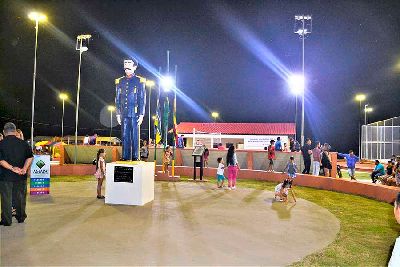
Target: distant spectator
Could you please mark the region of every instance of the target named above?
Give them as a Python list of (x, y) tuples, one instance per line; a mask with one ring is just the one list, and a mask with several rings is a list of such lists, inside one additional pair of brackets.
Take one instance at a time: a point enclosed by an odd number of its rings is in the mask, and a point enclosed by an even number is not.
[(380, 163), (379, 160), (375, 160), (375, 167), (372, 173), (371, 174), (371, 179), (373, 183), (377, 183), (376, 182), (378, 179), (378, 177), (385, 174), (385, 172), (383, 164)]
[(338, 153), (338, 155), (345, 158), (346, 160), (348, 171), (349, 177), (350, 175), (351, 180), (356, 180), (355, 175), (355, 166), (357, 161), (359, 161), (359, 157), (355, 156), (353, 150), (349, 150), (349, 154)]
[(316, 140), (314, 149), (312, 151), (312, 156), (313, 160), (312, 167), (312, 175), (319, 176), (321, 161), (321, 149), (320, 142)]
[(292, 156), (291, 156), (289, 161), (286, 166), (283, 172), (287, 172), (289, 179), (294, 180), (292, 179), (296, 178), (297, 168), (297, 166), (294, 161), (294, 157)]
[(392, 175), (394, 174), (393, 169), (394, 169), (394, 165), (392, 160), (389, 160), (386, 168), (386, 174), (388, 175)]
[(85, 145), (89, 145), (89, 135), (87, 135), (84, 137), (83, 144)]
[(286, 152), (290, 152), (290, 150), (287, 144), (288, 143), (284, 143), (283, 150), (281, 151)]
[(236, 188), (236, 180), (238, 172), (239, 168), (240, 169), (239, 165), (235, 151), (235, 147), (232, 145), (231, 145), (228, 150), (227, 154), (227, 158), (226, 162), (228, 167), (228, 190), (235, 190)]
[(96, 140), (98, 136), (96, 133), (94, 135), (89, 137), (89, 145), (96, 145)]
[(277, 140), (275, 144), (275, 150), (278, 151), (282, 151), (282, 147), (281, 138), (279, 137), (277, 137)]
[(198, 139), (198, 141), (197, 139), (195, 145), (198, 146), (202, 146), (203, 145), (202, 141)]
[[(388, 264), (388, 267), (395, 267), (400, 266), (400, 238), (399, 236), (396, 240), (395, 245), (393, 249), (391, 257)], [(394, 215), (396, 219), (396, 220), (400, 225), (400, 193), (398, 193), (394, 203)]]
[(329, 150), (330, 150), (330, 145), (326, 143), (325, 143), (322, 150), (321, 159), (321, 164), (323, 168), (324, 172), (324, 174), (326, 177), (330, 177), (331, 175), (332, 167)]
[(169, 171), (168, 167), (171, 161), (172, 156), (172, 152), (170, 146), (167, 146), (165, 149), (163, 157), (163, 167), (164, 173), (168, 174), (169, 172)]
[(4, 134), (0, 133), (0, 141), (4, 140), (3, 139), (3, 135)]
[(301, 151), (300, 143), (296, 140), (294, 140), (294, 151), (297, 152)]
[(309, 138), (307, 138), (305, 143), (301, 150), (303, 156), (304, 164), (305, 166), (303, 171), (301, 172), (304, 174), (310, 174), (311, 160), (312, 149), (311, 144), (311, 139)]
[(291, 136), (289, 139), (289, 148), (291, 152), (294, 152), (295, 150), (295, 143), (293, 138)]
[(396, 163), (397, 156), (393, 154), (390, 160), (391, 160), (393, 167)]
[(225, 150), (225, 147), (221, 144), (223, 143), (219, 143), (218, 146), (218, 150)]
[(270, 145), (268, 147), (268, 155), (269, 165), (267, 171), (272, 172), (275, 170), (273, 168), (275, 156), (275, 145), (274, 147), (275, 142), (274, 140), (270, 140)]
[(222, 188), (224, 183), (225, 178), (224, 175), (224, 162), (222, 158), (220, 156), (217, 160), (218, 164), (217, 173), (217, 186), (218, 188)]
[(181, 134), (178, 138), (178, 148), (184, 148), (185, 147), (184, 142), (183, 134), (182, 136)]
[(208, 148), (205, 148), (203, 155), (203, 159), (204, 167), (207, 168), (208, 168), (208, 163), (209, 155), (210, 153)]
[(149, 155), (149, 147), (146, 140), (143, 141), (143, 146), (141, 147), (140, 154), (141, 160), (147, 162)]

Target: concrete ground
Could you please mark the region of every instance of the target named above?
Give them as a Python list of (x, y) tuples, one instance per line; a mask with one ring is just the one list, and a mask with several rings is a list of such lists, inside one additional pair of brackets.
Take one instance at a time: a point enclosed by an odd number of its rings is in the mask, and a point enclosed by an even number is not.
[(273, 192), (239, 188), (235, 191), (217, 190), (212, 184), (198, 183), (179, 183), (157, 182), (155, 188), (155, 201), (144, 206), (110, 206), (95, 198), (96, 181), (91, 182), (57, 183), (51, 184), (51, 196), (30, 196), (27, 208), (28, 218), (24, 224), (19, 224), (15, 221), (11, 227), (0, 227), (1, 241), (1, 265), (287, 265), (324, 248), (334, 240), (341, 224), (330, 212), (310, 202), (299, 199), (296, 205), (272, 201)]

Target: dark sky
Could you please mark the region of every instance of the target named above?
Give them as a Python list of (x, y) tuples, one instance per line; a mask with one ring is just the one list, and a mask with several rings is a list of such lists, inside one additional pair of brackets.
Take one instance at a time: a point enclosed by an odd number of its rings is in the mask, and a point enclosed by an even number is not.
[[(368, 121), (380, 120), (399, 115), (400, 59), (400, 1), (166, 1), (3, 1), (1, 7), (0, 124), (11, 119), (29, 136), (31, 113), (32, 81), (35, 31), (34, 23), (26, 17), (31, 9), (41, 10), (48, 15), (48, 23), (40, 25), (37, 75), (35, 133), (39, 135), (60, 135), (61, 104), (57, 97), (59, 90), (67, 91), (75, 103), (79, 54), (75, 49), (76, 35), (84, 33), (92, 33), (88, 52), (84, 54), (82, 66), (80, 134), (97, 132), (104, 135), (108, 133), (109, 118), (104, 108), (114, 100), (114, 79), (123, 75), (122, 60), (127, 55), (133, 55), (142, 60), (138, 73), (151, 78), (151, 70), (142, 66), (151, 66), (155, 70), (166, 67), (166, 50), (171, 50), (171, 69), (178, 64), (178, 86), (187, 97), (178, 99), (178, 121), (207, 121), (209, 112), (217, 110), (224, 122), (294, 122), (294, 98), (290, 93), (282, 74), (273, 65), (294, 73), (301, 71), (301, 40), (293, 33), (294, 15), (303, 13), (313, 15), (313, 32), (306, 40), (306, 136), (330, 143), (338, 150), (357, 149), (358, 104), (353, 100), (357, 91), (368, 94), (368, 103), (375, 108)], [(75, 125), (74, 105), (67, 104), (65, 118), (66, 134), (73, 134)]]

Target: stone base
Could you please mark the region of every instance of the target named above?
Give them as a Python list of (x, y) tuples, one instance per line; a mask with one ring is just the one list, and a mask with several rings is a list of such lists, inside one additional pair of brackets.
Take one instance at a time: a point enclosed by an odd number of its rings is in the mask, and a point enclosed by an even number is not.
[(173, 176), (168, 174), (170, 173), (165, 173), (161, 171), (158, 171), (155, 177), (155, 181), (169, 181), (176, 182), (180, 181), (180, 176)]

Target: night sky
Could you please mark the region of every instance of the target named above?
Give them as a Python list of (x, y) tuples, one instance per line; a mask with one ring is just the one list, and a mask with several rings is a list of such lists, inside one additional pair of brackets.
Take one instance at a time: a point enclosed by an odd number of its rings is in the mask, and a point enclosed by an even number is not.
[[(60, 90), (68, 92), (74, 103), (76, 98), (79, 53), (75, 49), (76, 35), (84, 33), (92, 33), (88, 52), (83, 54), (79, 134), (108, 134), (110, 120), (105, 106), (113, 103), (115, 94), (114, 79), (123, 75), (122, 62), (125, 56), (132, 55), (140, 60), (138, 74), (155, 79), (151, 72), (166, 68), (166, 50), (171, 50), (171, 69), (178, 64), (178, 87), (187, 97), (178, 99), (177, 121), (211, 121), (209, 112), (218, 111), (223, 122), (293, 122), (295, 110), (294, 96), (289, 91), (283, 72), (301, 72), (301, 40), (294, 32), (294, 14), (309, 14), (313, 15), (313, 33), (307, 37), (305, 46), (307, 87), (306, 96), (306, 136), (331, 144), (337, 150), (357, 149), (359, 109), (353, 95), (360, 92), (368, 94), (367, 103), (375, 110), (368, 116), (371, 122), (399, 115), (400, 59), (400, 1), (182, 1), (2, 1), (1, 3), (0, 80), (0, 128), (5, 121), (13, 120), (28, 138), (30, 133), (32, 82), (35, 31), (33, 22), (27, 18), (27, 13), (33, 9), (47, 13), (48, 22), (40, 25), (39, 34), (35, 120), (35, 135), (59, 135), (62, 110), (58, 95)], [(66, 104), (65, 134), (74, 134), (75, 122), (74, 105)], [(141, 129), (148, 128), (146, 122)]]

